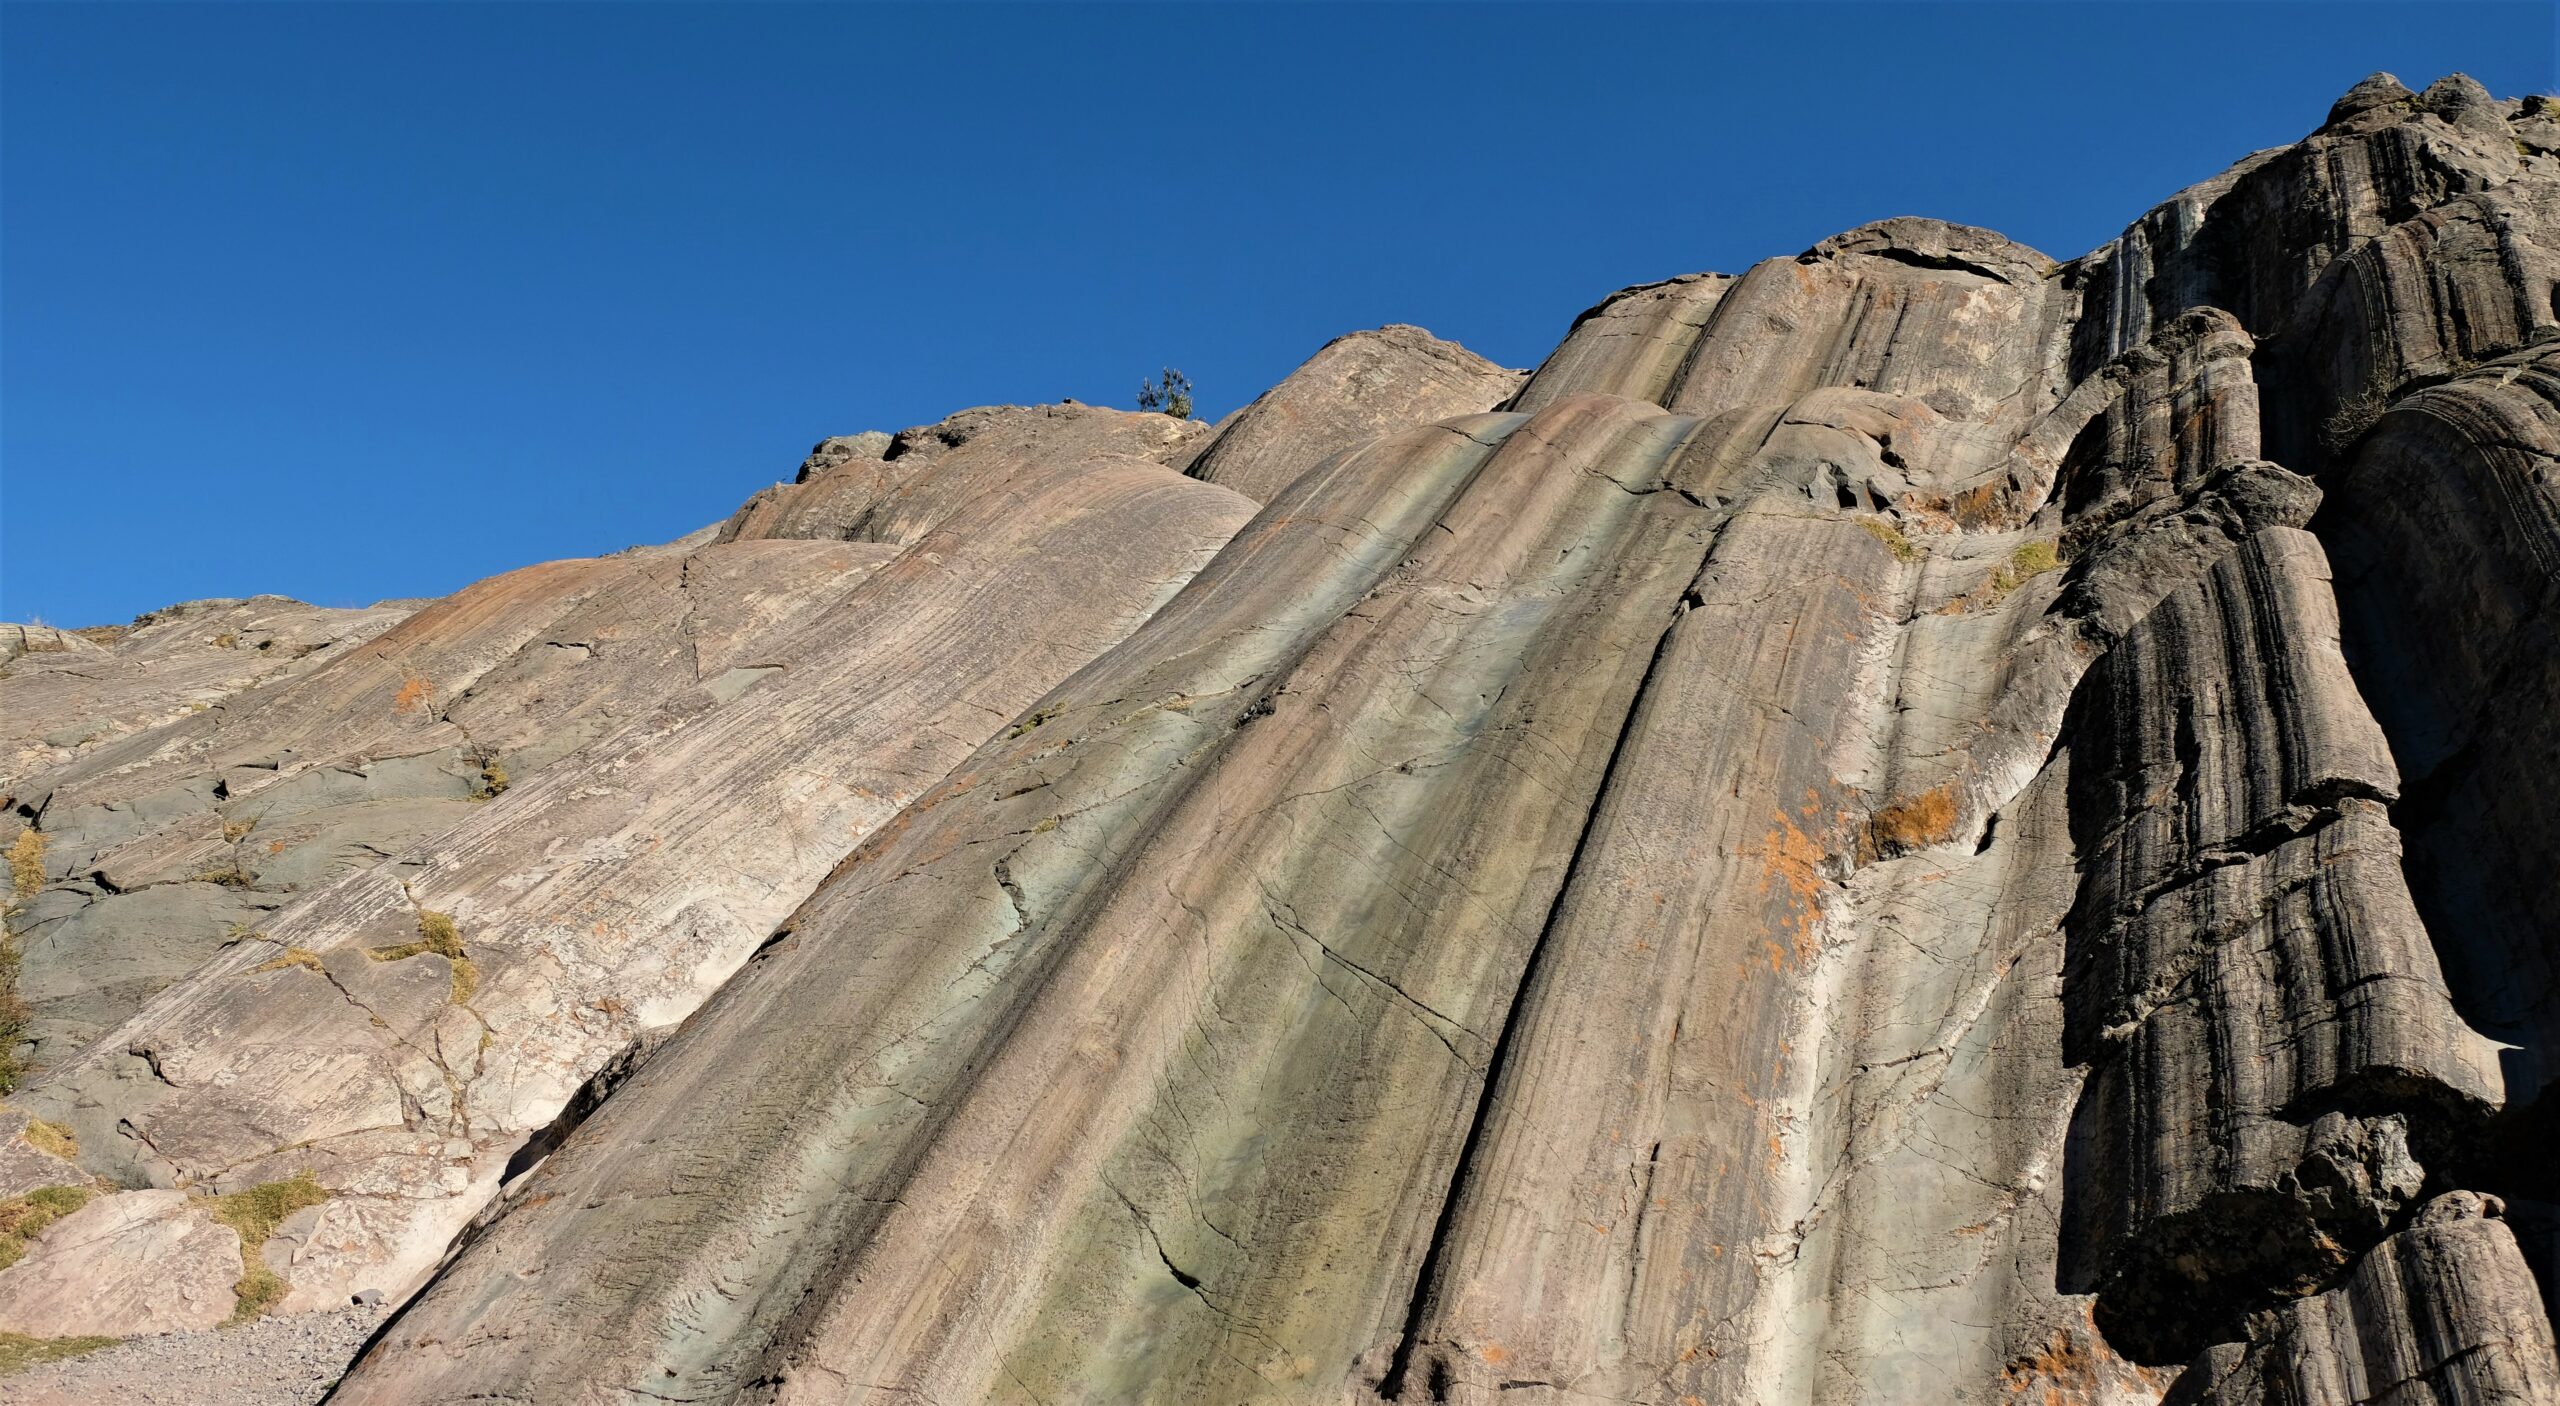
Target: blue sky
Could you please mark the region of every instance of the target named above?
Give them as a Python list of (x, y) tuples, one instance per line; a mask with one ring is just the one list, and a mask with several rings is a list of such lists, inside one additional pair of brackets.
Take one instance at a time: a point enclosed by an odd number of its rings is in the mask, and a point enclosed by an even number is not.
[(2462, 68), (2503, 96), (2555, 87), (2549, 4), (1295, 6), (5, 5), (0, 36), (0, 618), (100, 624), (186, 598), (274, 591), (334, 605), (446, 591), (510, 566), (668, 538), (723, 516), (827, 434), (921, 423), (970, 404), (1078, 399), (1126, 406), (1143, 373), (1182, 366), (1212, 417), (1244, 402), (1338, 332), (1415, 321), (1511, 365), (1534, 365), (1579, 311), (1619, 286), (1701, 269), (1734, 270), (1874, 218), (1911, 212), (1991, 226), (2063, 258), (2088, 250), (2173, 189), (2316, 126), (2334, 96), (2376, 68), (2418, 85)]

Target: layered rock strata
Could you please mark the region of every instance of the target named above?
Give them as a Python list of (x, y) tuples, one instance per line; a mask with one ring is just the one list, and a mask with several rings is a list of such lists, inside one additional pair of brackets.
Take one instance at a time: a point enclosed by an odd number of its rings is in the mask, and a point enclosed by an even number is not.
[[(92, 1220), (183, 1231), (202, 1191), (314, 1188), (257, 1255), (308, 1308), (375, 1286), (407, 1299), (333, 1402), (1642, 1402), (2543, 1403), (2560, 1397), (2549, 1319), (2560, 952), (2547, 773), (2560, 747), (2560, 122), (2551, 103), (2374, 77), (2311, 135), (2174, 196), (2101, 250), (2061, 264), (1983, 229), (1891, 218), (1747, 270), (1629, 288), (1582, 316), (1527, 381), (1406, 327), (1342, 339), (1220, 427), (1074, 406), (972, 410), (928, 428), (823, 441), (798, 476), (687, 543), (485, 582), (318, 666), (28, 770), (10, 786), (34, 875), (17, 912), (45, 1069), (12, 1101), (75, 1137)], [(59, 1222), (0, 1281), (0, 1327), (75, 1276), (115, 1310), (142, 1259)], [(203, 889), (241, 907), (236, 930), (175, 941), (137, 905)]]

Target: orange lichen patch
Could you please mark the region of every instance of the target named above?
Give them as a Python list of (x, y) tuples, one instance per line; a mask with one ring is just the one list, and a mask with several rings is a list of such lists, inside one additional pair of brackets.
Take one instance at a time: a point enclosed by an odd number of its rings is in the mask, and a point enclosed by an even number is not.
[(1959, 525), (1971, 529), (1977, 529), (1998, 524), (2003, 518), (2005, 480), (1993, 480), (1956, 494), (1950, 502), (1949, 511)]
[(1498, 1365), (1509, 1358), (1508, 1350), (1497, 1342), (1488, 1342), (1478, 1349), (1478, 1355), (1487, 1363)]
[[(2175, 1369), (2157, 1370), (2126, 1361), (2111, 1351), (2092, 1324), (2056, 1330), (2044, 1348), (2012, 1360), (2004, 1370), (2004, 1390), (2010, 1397), (2044, 1406), (2083, 1406), (2133, 1392), (2152, 1398), (2165, 1388)], [(2089, 1323), (2087, 1309), (2082, 1310), (2083, 1323)]]
[(1948, 841), (1954, 836), (1958, 810), (1958, 798), (1955, 783), (1947, 782), (1913, 797), (1898, 800), (1875, 812), (1867, 822), (1865, 851), (1868, 858), (1891, 857)]
[(394, 714), (405, 715), (418, 711), (426, 705), (432, 694), (432, 685), (425, 677), (415, 674), (405, 674), (393, 700)]
[(1777, 898), (1787, 910), (1779, 921), (1788, 946), (1783, 949), (1772, 943), (1772, 965), (1775, 970), (1790, 950), (1799, 963), (1810, 961), (1819, 951), (1814, 929), (1821, 915), (1820, 897), (1826, 884), (1820, 868), (1826, 857), (1823, 847), (1782, 811), (1774, 816), (1776, 822), (1762, 846), (1762, 896)]

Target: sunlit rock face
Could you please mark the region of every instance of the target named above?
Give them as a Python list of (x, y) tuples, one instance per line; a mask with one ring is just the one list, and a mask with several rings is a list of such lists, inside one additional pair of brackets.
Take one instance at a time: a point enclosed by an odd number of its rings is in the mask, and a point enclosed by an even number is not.
[(169, 1242), (229, 1273), (196, 1196), (317, 1183), (259, 1254), (294, 1313), (377, 1289), (404, 1303), (332, 1401), (1771, 1403), (2547, 1403), (2560, 1397), (2548, 1305), (2560, 1203), (2560, 610), (2560, 111), (2449, 77), (2418, 93), (2377, 74), (2297, 145), (2249, 157), (2068, 263), (1964, 225), (1890, 218), (1732, 275), (1695, 273), (1607, 297), (1525, 376), (1405, 326), (1344, 337), (1219, 427), (1085, 406), (989, 407), (901, 433), (838, 436), (722, 525), (665, 547), (526, 568), (438, 601), (332, 613), (266, 600), (195, 605), (117, 637), (23, 629), (1, 674), (23, 1023), (12, 1179), (86, 1185), (89, 1222), (175, 1230), (55, 1244), (0, 1272), (0, 1304), (44, 1300), (48, 1333), (148, 1316)]

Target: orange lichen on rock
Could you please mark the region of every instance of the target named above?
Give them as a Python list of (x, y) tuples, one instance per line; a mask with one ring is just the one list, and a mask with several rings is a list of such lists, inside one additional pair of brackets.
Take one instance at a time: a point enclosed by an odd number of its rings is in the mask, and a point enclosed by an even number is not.
[(1763, 846), (1763, 873), (1760, 891), (1764, 896), (1778, 896), (1786, 911), (1778, 920), (1788, 940), (1786, 949), (1770, 945), (1773, 971), (1790, 949), (1798, 963), (1809, 961), (1819, 949), (1814, 930), (1822, 914), (1820, 897), (1826, 882), (1819, 868), (1827, 857), (1822, 845), (1781, 811)]
[(1949, 781), (1922, 793), (1890, 803), (1870, 816), (1866, 830), (1866, 858), (1887, 858), (1948, 841), (1954, 836), (1959, 809), (1956, 785)]
[(2012, 1360), (2003, 1372), (2004, 1389), (2010, 1398), (2043, 1406), (2090, 1406), (2131, 1396), (2146, 1399), (2156, 1397), (2175, 1373), (2131, 1363), (2109, 1349), (2083, 1310), (2083, 1325), (2056, 1330), (2043, 1348)]

